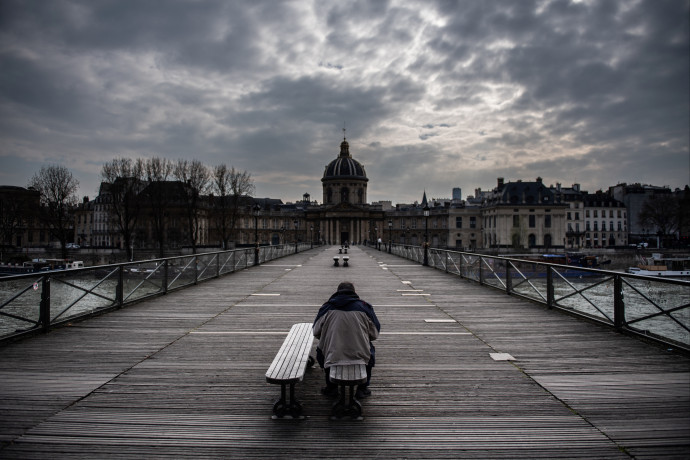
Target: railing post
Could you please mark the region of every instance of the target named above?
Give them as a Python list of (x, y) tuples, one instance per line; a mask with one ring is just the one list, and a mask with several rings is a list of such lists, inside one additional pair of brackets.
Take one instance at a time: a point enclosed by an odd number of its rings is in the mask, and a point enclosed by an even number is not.
[(614, 275), (614, 326), (616, 330), (620, 330), (623, 328), (625, 321), (625, 308), (623, 291), (622, 284), (622, 279), (621, 275)]
[(547, 306), (549, 309), (553, 308), (555, 298), (554, 294), (553, 277), (553, 273), (552, 268), (547, 266)]
[(218, 252), (216, 255), (216, 278), (220, 277), (220, 260), (221, 252)]
[(169, 259), (165, 259), (163, 263), (164, 263), (163, 272), (163, 293), (167, 295), (168, 287), (169, 263)]
[(195, 285), (198, 284), (198, 268), (199, 260), (197, 255), (194, 255), (194, 283)]
[(506, 292), (507, 294), (511, 294), (512, 290), (512, 278), (510, 268), (510, 262), (506, 260), (506, 275), (505, 273), (506, 279)]
[(116, 303), (119, 309), (123, 306), (124, 278), (124, 266), (120, 265), (118, 268), (118, 280), (116, 288)]
[(480, 255), (479, 260), (479, 279), (480, 285), (484, 285), (484, 274), (483, 263), (483, 259)]
[(231, 259), (232, 267), (232, 272), (235, 272), (236, 270), (236, 249), (232, 251)]
[(43, 332), (48, 332), (50, 325), (50, 279), (47, 275), (42, 280), (41, 302), (40, 305), (39, 321)]
[(446, 250), (445, 253), (445, 273), (447, 273), (449, 272), (448, 268), (449, 264), (449, 260), (450, 256), (449, 255), (449, 251)]

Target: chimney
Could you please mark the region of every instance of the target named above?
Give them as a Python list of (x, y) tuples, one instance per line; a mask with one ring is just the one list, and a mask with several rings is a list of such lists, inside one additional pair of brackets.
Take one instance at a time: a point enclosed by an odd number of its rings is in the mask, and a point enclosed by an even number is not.
[(503, 177), (499, 177), (498, 179), (497, 177), (497, 184), (498, 188), (501, 188), (504, 184), (504, 179)]
[(541, 177), (537, 177), (536, 180), (536, 182), (541, 184), (542, 183), (542, 179)]

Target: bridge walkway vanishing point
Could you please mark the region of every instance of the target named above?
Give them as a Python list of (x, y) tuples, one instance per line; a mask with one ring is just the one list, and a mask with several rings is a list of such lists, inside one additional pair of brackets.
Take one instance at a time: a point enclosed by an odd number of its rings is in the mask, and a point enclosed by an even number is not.
[[(5, 346), (0, 351), (0, 458), (167, 458), (196, 457), (247, 458), (644, 458), (687, 458), (690, 448), (690, 359), (602, 327), (367, 247), (352, 247), (349, 267), (333, 267), (337, 246), (318, 248), (274, 261)], [(293, 322), (311, 322), (320, 306), (343, 280), (352, 280), (362, 298), (373, 304), (382, 324), (370, 396), (363, 401), (364, 421), (329, 421), (331, 401), (318, 392), (324, 380), (317, 364), (297, 387), (307, 420), (271, 420), (272, 405), (280, 389), (265, 382), (264, 374)], [(515, 360), (494, 360), (492, 353), (510, 354)]]

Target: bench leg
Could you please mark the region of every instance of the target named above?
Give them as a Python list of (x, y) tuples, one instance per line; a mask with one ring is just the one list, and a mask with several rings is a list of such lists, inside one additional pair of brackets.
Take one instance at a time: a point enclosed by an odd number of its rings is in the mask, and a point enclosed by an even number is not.
[[(362, 408), (360, 403), (355, 397), (355, 389), (356, 385), (339, 385), (339, 400), (332, 405), (332, 419), (340, 419), (344, 417), (349, 417), (357, 420), (361, 420)], [(349, 398), (346, 397), (346, 387), (349, 386)]]
[(281, 384), (281, 395), (280, 399), (276, 401), (273, 407), (274, 418), (283, 418), (287, 415), (295, 419), (302, 419), (302, 405), (296, 400), (295, 393), (295, 383), (289, 383), (290, 387), (289, 402), (286, 397), (286, 384)]

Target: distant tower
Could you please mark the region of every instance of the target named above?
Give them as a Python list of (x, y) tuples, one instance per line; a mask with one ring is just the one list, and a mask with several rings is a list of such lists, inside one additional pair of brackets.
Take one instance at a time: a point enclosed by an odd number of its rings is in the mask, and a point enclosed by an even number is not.
[(452, 189), (452, 200), (462, 200), (461, 188), (457, 187), (456, 187)]

